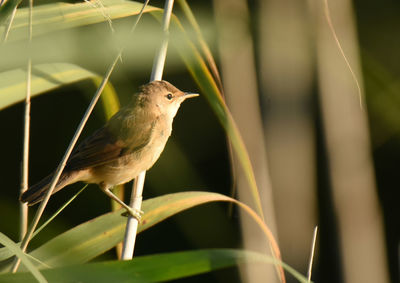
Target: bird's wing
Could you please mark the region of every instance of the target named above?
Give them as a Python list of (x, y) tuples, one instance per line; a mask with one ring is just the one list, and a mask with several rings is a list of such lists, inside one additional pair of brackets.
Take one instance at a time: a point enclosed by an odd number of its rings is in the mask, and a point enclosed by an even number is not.
[[(80, 144), (73, 152), (67, 163), (66, 170), (77, 170), (101, 165), (107, 163), (141, 148), (145, 146), (150, 141), (155, 122), (151, 123), (148, 123), (144, 125), (136, 125), (135, 129), (140, 129), (140, 131), (133, 129), (129, 129), (129, 138), (121, 138), (121, 134), (112, 132), (107, 125), (98, 130)], [(122, 128), (118, 131), (123, 131), (127, 129)]]

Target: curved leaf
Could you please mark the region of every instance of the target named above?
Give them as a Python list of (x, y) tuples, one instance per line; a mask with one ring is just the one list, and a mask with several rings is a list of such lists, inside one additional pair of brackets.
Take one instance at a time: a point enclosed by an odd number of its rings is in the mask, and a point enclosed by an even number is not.
[(22, 0), (7, 0), (9, 1), (5, 1), (1, 6), (0, 4), (0, 25), (4, 24), (4, 23), (12, 13), (16, 6), (17, 7), (19, 5)]
[[(95, 5), (95, 1), (88, 1), (72, 4), (59, 2), (43, 5), (35, 6), (33, 10), (33, 36), (37, 36), (42, 34), (92, 24), (103, 22), (113, 19), (125, 17), (138, 14), (144, 3), (122, 0), (101, 0), (103, 7), (99, 7)], [(17, 10), (8, 40), (9, 41), (25, 39), (27, 35), (28, 15), (28, 8), (21, 8)], [(149, 5), (145, 8), (144, 13), (160, 9)], [(4, 28), (0, 28), (0, 34), (4, 32)]]
[[(58, 266), (68, 264), (84, 263), (92, 259), (110, 249), (123, 240), (127, 218), (120, 215), (124, 210), (119, 210), (101, 216), (77, 226), (70, 230), (52, 239), (42, 246), (30, 253), (34, 257), (42, 261), (51, 266)], [(143, 201), (142, 209), (145, 213), (139, 226), (138, 232), (143, 231), (171, 216), (188, 208), (208, 202), (222, 200), (226, 201), (231, 198), (215, 193), (197, 192), (185, 192), (162, 196)]]
[[(73, 64), (65, 63), (53, 63), (49, 64), (40, 64), (32, 67), (31, 88), (31, 95), (35, 96), (41, 93), (51, 90), (60, 86), (66, 84), (86, 79), (97, 76), (97, 75), (85, 69)], [(24, 100), (26, 95), (26, 69), (16, 69), (0, 73), (0, 109), (7, 107)]]
[[(161, 282), (191, 276), (245, 263), (255, 263), (276, 264), (281, 265), (300, 282), (309, 282), (306, 278), (289, 266), (270, 257), (263, 254), (248, 251), (229, 249), (216, 249), (214, 250), (203, 250), (179, 252), (147, 256), (137, 257), (129, 261), (112, 261), (71, 266), (52, 269), (43, 269), (42, 272), (50, 282), (155, 282)], [(8, 283), (11, 282), (30, 282), (34, 279), (30, 273), (19, 273), (15, 274), (0, 274), (0, 282)]]
[[(70, 230), (52, 239), (29, 254), (48, 265), (54, 267), (69, 264), (76, 264), (86, 262), (112, 248), (123, 239), (126, 222), (126, 218), (121, 216), (122, 209), (101, 216), (77, 226)], [(145, 213), (142, 218), (138, 231), (140, 232), (152, 226), (177, 213), (197, 205), (215, 201), (221, 201), (234, 202), (250, 214), (260, 227), (265, 234), (274, 249), (275, 256), (280, 259), (279, 251), (276, 242), (268, 228), (257, 214), (244, 204), (221, 194), (205, 192), (183, 192), (179, 193), (170, 194), (143, 201), (142, 209)]]

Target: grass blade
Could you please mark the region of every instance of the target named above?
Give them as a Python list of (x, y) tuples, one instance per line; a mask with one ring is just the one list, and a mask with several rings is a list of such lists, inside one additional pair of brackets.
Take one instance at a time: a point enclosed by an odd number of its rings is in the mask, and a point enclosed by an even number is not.
[[(48, 265), (55, 267), (70, 264), (79, 264), (84, 263), (112, 248), (122, 240), (126, 223), (126, 218), (121, 216), (122, 209), (115, 212), (109, 213), (77, 226), (70, 230), (52, 239), (45, 244), (30, 253), (34, 257)], [(256, 221), (260, 228), (264, 233), (274, 249), (275, 257), (280, 260), (279, 250), (272, 234), (259, 216), (246, 205), (226, 196), (217, 193), (201, 192), (184, 192), (182, 193), (169, 194), (144, 201), (142, 208), (145, 213), (139, 226), (139, 232), (143, 231), (173, 215), (195, 206), (216, 201), (232, 202), (236, 204), (246, 211)]]
[[(32, 69), (31, 88), (31, 93), (32, 97), (64, 85), (93, 77), (96, 77), (96, 74), (76, 65), (67, 63), (51, 63), (49, 64), (42, 64), (34, 65)], [(0, 110), (7, 107), (24, 100), (26, 93), (26, 71), (21, 69), (12, 70), (0, 73)]]
[[(87, 25), (99, 23), (114, 19), (126, 17), (134, 15), (138, 15), (143, 5), (142, 3), (138, 2), (122, 0), (101, 0), (104, 8), (100, 9), (89, 2), (91, 1), (72, 4), (60, 2), (37, 6), (34, 9), (35, 17), (33, 21), (33, 37), (48, 33)], [(26, 39), (26, 35), (28, 12), (28, 8), (19, 8), (17, 12), (7, 41), (21, 40)], [(147, 6), (143, 12), (146, 13), (161, 9), (151, 6)], [(0, 28), (0, 33), (4, 32), (4, 28)], [(103, 17), (106, 13), (108, 17)]]
[[(10, 250), (13, 253), (19, 258), (20, 258), (23, 263), (30, 272), (32, 272), (28, 274), (32, 276), (42, 283), (47, 282), (47, 281), (41, 273), (30, 260), (20, 248), (20, 247), (5, 235), (4, 234), (0, 232), (0, 243)], [(2, 282), (1, 279), (0, 282)]]
[[(169, 280), (177, 279), (204, 273), (245, 263), (252, 263), (275, 264), (281, 265), (300, 282), (307, 283), (307, 279), (289, 266), (270, 257), (259, 253), (248, 251), (229, 249), (217, 249), (213, 250), (202, 250), (179, 252), (138, 257), (129, 261), (113, 261), (80, 265), (51, 269), (46, 269), (41, 272), (52, 282), (155, 282), (163, 282)], [(0, 281), (5, 283), (12, 282), (29, 282), (33, 279), (31, 274), (27, 273), (20, 273), (16, 274), (4, 274), (0, 275)]]

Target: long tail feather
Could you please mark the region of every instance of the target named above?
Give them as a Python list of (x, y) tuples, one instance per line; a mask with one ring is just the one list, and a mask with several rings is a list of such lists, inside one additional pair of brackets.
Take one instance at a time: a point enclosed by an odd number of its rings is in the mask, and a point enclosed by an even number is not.
[[(53, 174), (50, 174), (39, 182), (32, 186), (20, 196), (20, 201), (24, 202), (28, 202), (28, 205), (33, 205), (43, 200), (44, 197), (46, 193), (50, 187), (50, 184), (52, 180)], [(62, 174), (53, 192), (53, 194), (69, 184), (68, 180), (70, 179), (71, 174), (67, 172)]]

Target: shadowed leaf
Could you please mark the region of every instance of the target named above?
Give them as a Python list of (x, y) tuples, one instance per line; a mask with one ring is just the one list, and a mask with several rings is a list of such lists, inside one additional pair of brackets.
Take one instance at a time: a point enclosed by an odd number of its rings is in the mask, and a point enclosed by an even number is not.
[[(147, 256), (137, 257), (129, 261), (111, 261), (98, 263), (94, 263), (51, 269), (46, 269), (42, 270), (43, 274), (52, 282), (149, 282), (159, 282), (191, 276), (224, 268), (234, 266), (238, 264), (249, 263), (282, 264), (286, 270), (292, 274), (300, 282), (308, 282), (306, 278), (287, 265), (283, 263), (278, 262), (272, 258), (262, 254), (248, 251), (228, 249), (217, 249), (213, 250), (205, 250), (178, 252)], [(16, 274), (0, 274), (0, 281), (5, 283), (32, 282), (33, 276), (29, 273), (18, 273)]]

